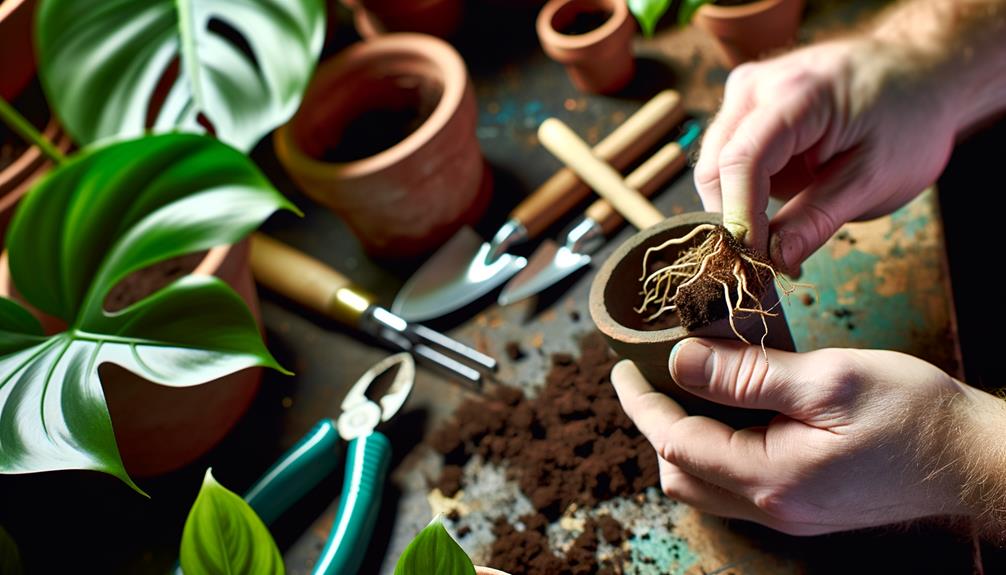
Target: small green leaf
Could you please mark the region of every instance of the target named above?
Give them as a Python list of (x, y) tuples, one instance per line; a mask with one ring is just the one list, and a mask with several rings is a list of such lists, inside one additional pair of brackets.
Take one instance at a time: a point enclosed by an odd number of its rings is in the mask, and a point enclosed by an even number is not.
[(183, 532), (180, 554), (180, 563), (183, 571), (188, 575), (283, 575), (285, 570), (281, 555), (268, 529), (250, 506), (240, 497), (218, 483), (208, 468), (200, 492), (189, 513)]
[(243, 150), (250, 150), (264, 135), (287, 120), (296, 111), (323, 45), (326, 18), (324, 0), (48, 0), (39, 3), (35, 38), (41, 79), (48, 100), (76, 142), (88, 144), (109, 136), (136, 137), (152, 127), (157, 132), (176, 130), (204, 132), (201, 118), (208, 121), (222, 140)]
[(679, 9), (678, 16), (678, 23), (682, 26), (687, 26), (691, 21), (698, 10), (703, 6), (712, 2), (714, 0), (682, 0), (682, 3)]
[(630, 10), (640, 24), (646, 37), (651, 37), (655, 30), (657, 24), (661, 18), (667, 11), (672, 0), (627, 0), (628, 6)]
[(16, 544), (7, 532), (0, 525), (0, 574), (7, 575), (19, 575), (23, 572), (21, 564), (19, 552)]
[(439, 515), (413, 539), (399, 558), (394, 573), (396, 575), (474, 575), (475, 571), (473, 564), (467, 554), (446, 530), (442, 524), (441, 518)]
[(51, 172), (23, 199), (11, 223), (7, 240), (11, 276), (21, 296), (32, 306), (66, 322), (67, 331), (46, 337), (31, 313), (13, 301), (0, 299), (0, 473), (26, 473), (70, 469), (91, 469), (113, 474), (135, 488), (121, 461), (98, 373), (98, 366), (111, 361), (153, 382), (178, 387), (197, 385), (254, 365), (280, 368), (263, 343), (254, 318), (235, 291), (215, 277), (187, 276), (116, 313), (105, 312), (103, 304), (110, 289), (130, 273), (172, 257), (238, 241), (279, 208), (293, 209), (245, 155), (209, 137), (187, 134), (164, 134), (87, 149)]

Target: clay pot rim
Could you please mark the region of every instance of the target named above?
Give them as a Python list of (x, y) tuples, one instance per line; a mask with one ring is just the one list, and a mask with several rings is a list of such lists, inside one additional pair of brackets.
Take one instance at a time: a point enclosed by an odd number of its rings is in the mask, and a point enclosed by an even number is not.
[(2, 0), (0, 3), (0, 23), (8, 16), (15, 11), (22, 5), (28, 2), (30, 0)]
[(559, 50), (582, 50), (596, 45), (619, 33), (623, 29), (627, 30), (630, 36), (633, 30), (627, 3), (623, 0), (591, 0), (598, 3), (609, 6), (612, 11), (612, 16), (599, 27), (584, 34), (576, 35), (563, 34), (554, 28), (552, 24), (553, 19), (557, 12), (572, 2), (580, 2), (585, 0), (549, 0), (539, 12), (536, 22), (537, 33), (542, 43)]
[[(237, 244), (227, 244), (216, 246), (208, 250), (205, 256), (190, 274), (204, 276), (214, 275), (220, 268), (227, 257)], [(9, 250), (5, 248), (0, 255), (0, 296), (11, 297), (11, 288), (15, 286), (10, 273), (9, 262)], [(246, 237), (242, 242), (248, 241)]]
[(641, 248), (649, 239), (670, 229), (684, 225), (719, 224), (723, 222), (720, 213), (706, 212), (689, 212), (671, 217), (656, 225), (638, 232), (620, 245), (603, 264), (592, 282), (588, 299), (591, 316), (596, 326), (604, 335), (617, 340), (644, 343), (660, 343), (686, 337), (690, 332), (681, 326), (677, 326), (660, 330), (638, 330), (624, 325), (613, 318), (609, 312), (604, 297), (605, 288), (616, 266), (626, 258), (629, 253)]
[(355, 44), (319, 65), (302, 101), (305, 106), (319, 79), (336, 77), (351, 69), (367, 65), (371, 60), (388, 57), (419, 57), (432, 63), (438, 69), (443, 85), (441, 96), (433, 112), (421, 126), (403, 140), (372, 156), (350, 162), (324, 162), (304, 153), (295, 140), (292, 127), (300, 121), (300, 112), (275, 132), (274, 139), (277, 154), (287, 161), (296, 165), (298, 170), (317, 178), (351, 178), (383, 170), (413, 155), (443, 130), (455, 116), (463, 101), (468, 85), (468, 76), (464, 61), (455, 49), (445, 41), (429, 35), (413, 33), (393, 33)]
[(700, 7), (696, 15), (717, 20), (724, 20), (743, 19), (751, 16), (771, 9), (789, 0), (759, 0), (751, 3), (732, 6), (721, 6), (710, 3), (705, 4)]

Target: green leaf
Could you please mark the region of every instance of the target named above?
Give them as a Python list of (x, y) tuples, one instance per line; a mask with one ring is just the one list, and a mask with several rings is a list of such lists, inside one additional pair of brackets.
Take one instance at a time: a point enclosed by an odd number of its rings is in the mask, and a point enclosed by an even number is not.
[(636, 18), (640, 25), (646, 37), (650, 37), (653, 35), (656, 25), (669, 8), (672, 0), (627, 0), (628, 6), (630, 10)]
[(7, 575), (19, 575), (23, 572), (21, 564), (19, 552), (16, 544), (7, 532), (0, 525), (0, 574)]
[(679, 25), (684, 26), (688, 25), (691, 21), (696, 13), (703, 5), (711, 3), (714, 0), (682, 0), (682, 3), (678, 13), (678, 21)]
[(396, 575), (426, 575), (430, 574), (445, 575), (474, 575), (475, 571), (473, 564), (467, 554), (445, 529), (439, 515), (413, 539), (399, 558), (394, 573)]
[(48, 175), (23, 199), (7, 233), (11, 275), (21, 296), (34, 307), (67, 322), (67, 331), (46, 337), (35, 319), (18, 303), (0, 298), (0, 473), (24, 473), (69, 469), (91, 469), (113, 474), (137, 490), (122, 466), (98, 373), (99, 364), (114, 362), (151, 381), (175, 387), (197, 385), (254, 365), (281, 369), (263, 344), (255, 320), (239, 296), (218, 278), (189, 275), (120, 311), (108, 313), (102, 307), (109, 290), (129, 273), (169, 258), (240, 240), (278, 208), (293, 209), (244, 155), (210, 137), (168, 133), (86, 150)]
[(205, 116), (223, 141), (249, 151), (264, 135), (287, 120), (298, 107), (303, 92), (311, 76), (324, 39), (325, 9), (324, 0), (45, 0), (39, 8), (36, 25), (36, 43), (40, 64), (40, 74), (47, 98), (76, 142), (88, 144), (106, 136), (140, 136), (148, 126), (159, 132), (175, 129), (203, 132), (198, 116)]
[(285, 570), (282, 558), (272, 537), (267, 528), (251, 507), (240, 497), (218, 483), (208, 468), (198, 496), (190, 511), (183, 531), (180, 554), (180, 564), (185, 574), (214, 575), (283, 575)]

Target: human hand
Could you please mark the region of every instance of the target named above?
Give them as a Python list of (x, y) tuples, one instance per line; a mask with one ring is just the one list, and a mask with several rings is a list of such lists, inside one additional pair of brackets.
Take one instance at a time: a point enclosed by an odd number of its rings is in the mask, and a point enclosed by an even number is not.
[(887, 524), (933, 515), (981, 515), (996, 502), (985, 498), (992, 492), (1001, 503), (1002, 464), (1001, 440), (1006, 411), (1001, 400), (962, 384), (926, 362), (901, 353), (869, 350), (829, 349), (799, 354), (769, 350), (767, 364), (761, 348), (736, 342), (693, 338), (676, 345), (669, 362), (672, 375), (684, 390), (718, 403), (780, 412), (767, 427), (735, 430), (711, 418), (687, 415), (670, 397), (653, 389), (629, 360), (614, 366), (611, 377), (624, 410), (657, 450), (663, 491), (669, 496), (715, 515), (754, 521), (790, 534), (811, 535)]
[[(729, 75), (722, 108), (708, 129), (694, 173), (696, 186), (706, 210), (724, 213), (724, 225), (753, 248), (767, 250), (776, 268), (791, 274), (845, 222), (882, 216), (905, 204), (935, 180), (948, 161), (963, 109), (943, 86), (954, 82), (939, 78), (924, 59), (896, 44), (864, 36), (811, 46), (771, 60), (739, 66)], [(769, 226), (766, 211), (770, 194), (786, 201)]]

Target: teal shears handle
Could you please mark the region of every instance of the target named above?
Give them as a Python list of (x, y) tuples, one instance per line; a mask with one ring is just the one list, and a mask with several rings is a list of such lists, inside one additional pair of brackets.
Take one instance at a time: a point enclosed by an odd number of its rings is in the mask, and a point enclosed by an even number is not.
[(276, 462), (246, 493), (244, 498), (266, 524), (272, 523), (333, 471), (338, 465), (337, 455), (341, 440), (334, 420), (327, 418), (320, 421)]
[[(392, 455), (390, 441), (380, 432), (375, 431), (367, 435), (351, 440), (348, 444), (342, 491), (339, 507), (325, 547), (312, 572), (315, 575), (349, 575), (357, 572), (367, 549), (380, 507), (382, 494)], [(341, 441), (334, 420), (325, 419), (320, 422), (279, 460), (245, 495), (245, 499), (265, 523), (270, 524), (332, 471), (338, 462), (335, 453)]]
[(374, 431), (367, 435), (350, 440), (348, 447), (342, 492), (338, 511), (326, 544), (313, 570), (313, 575), (351, 575), (357, 572), (367, 550), (380, 507), (384, 485), (391, 459), (391, 444), (387, 437), (380, 432)]

